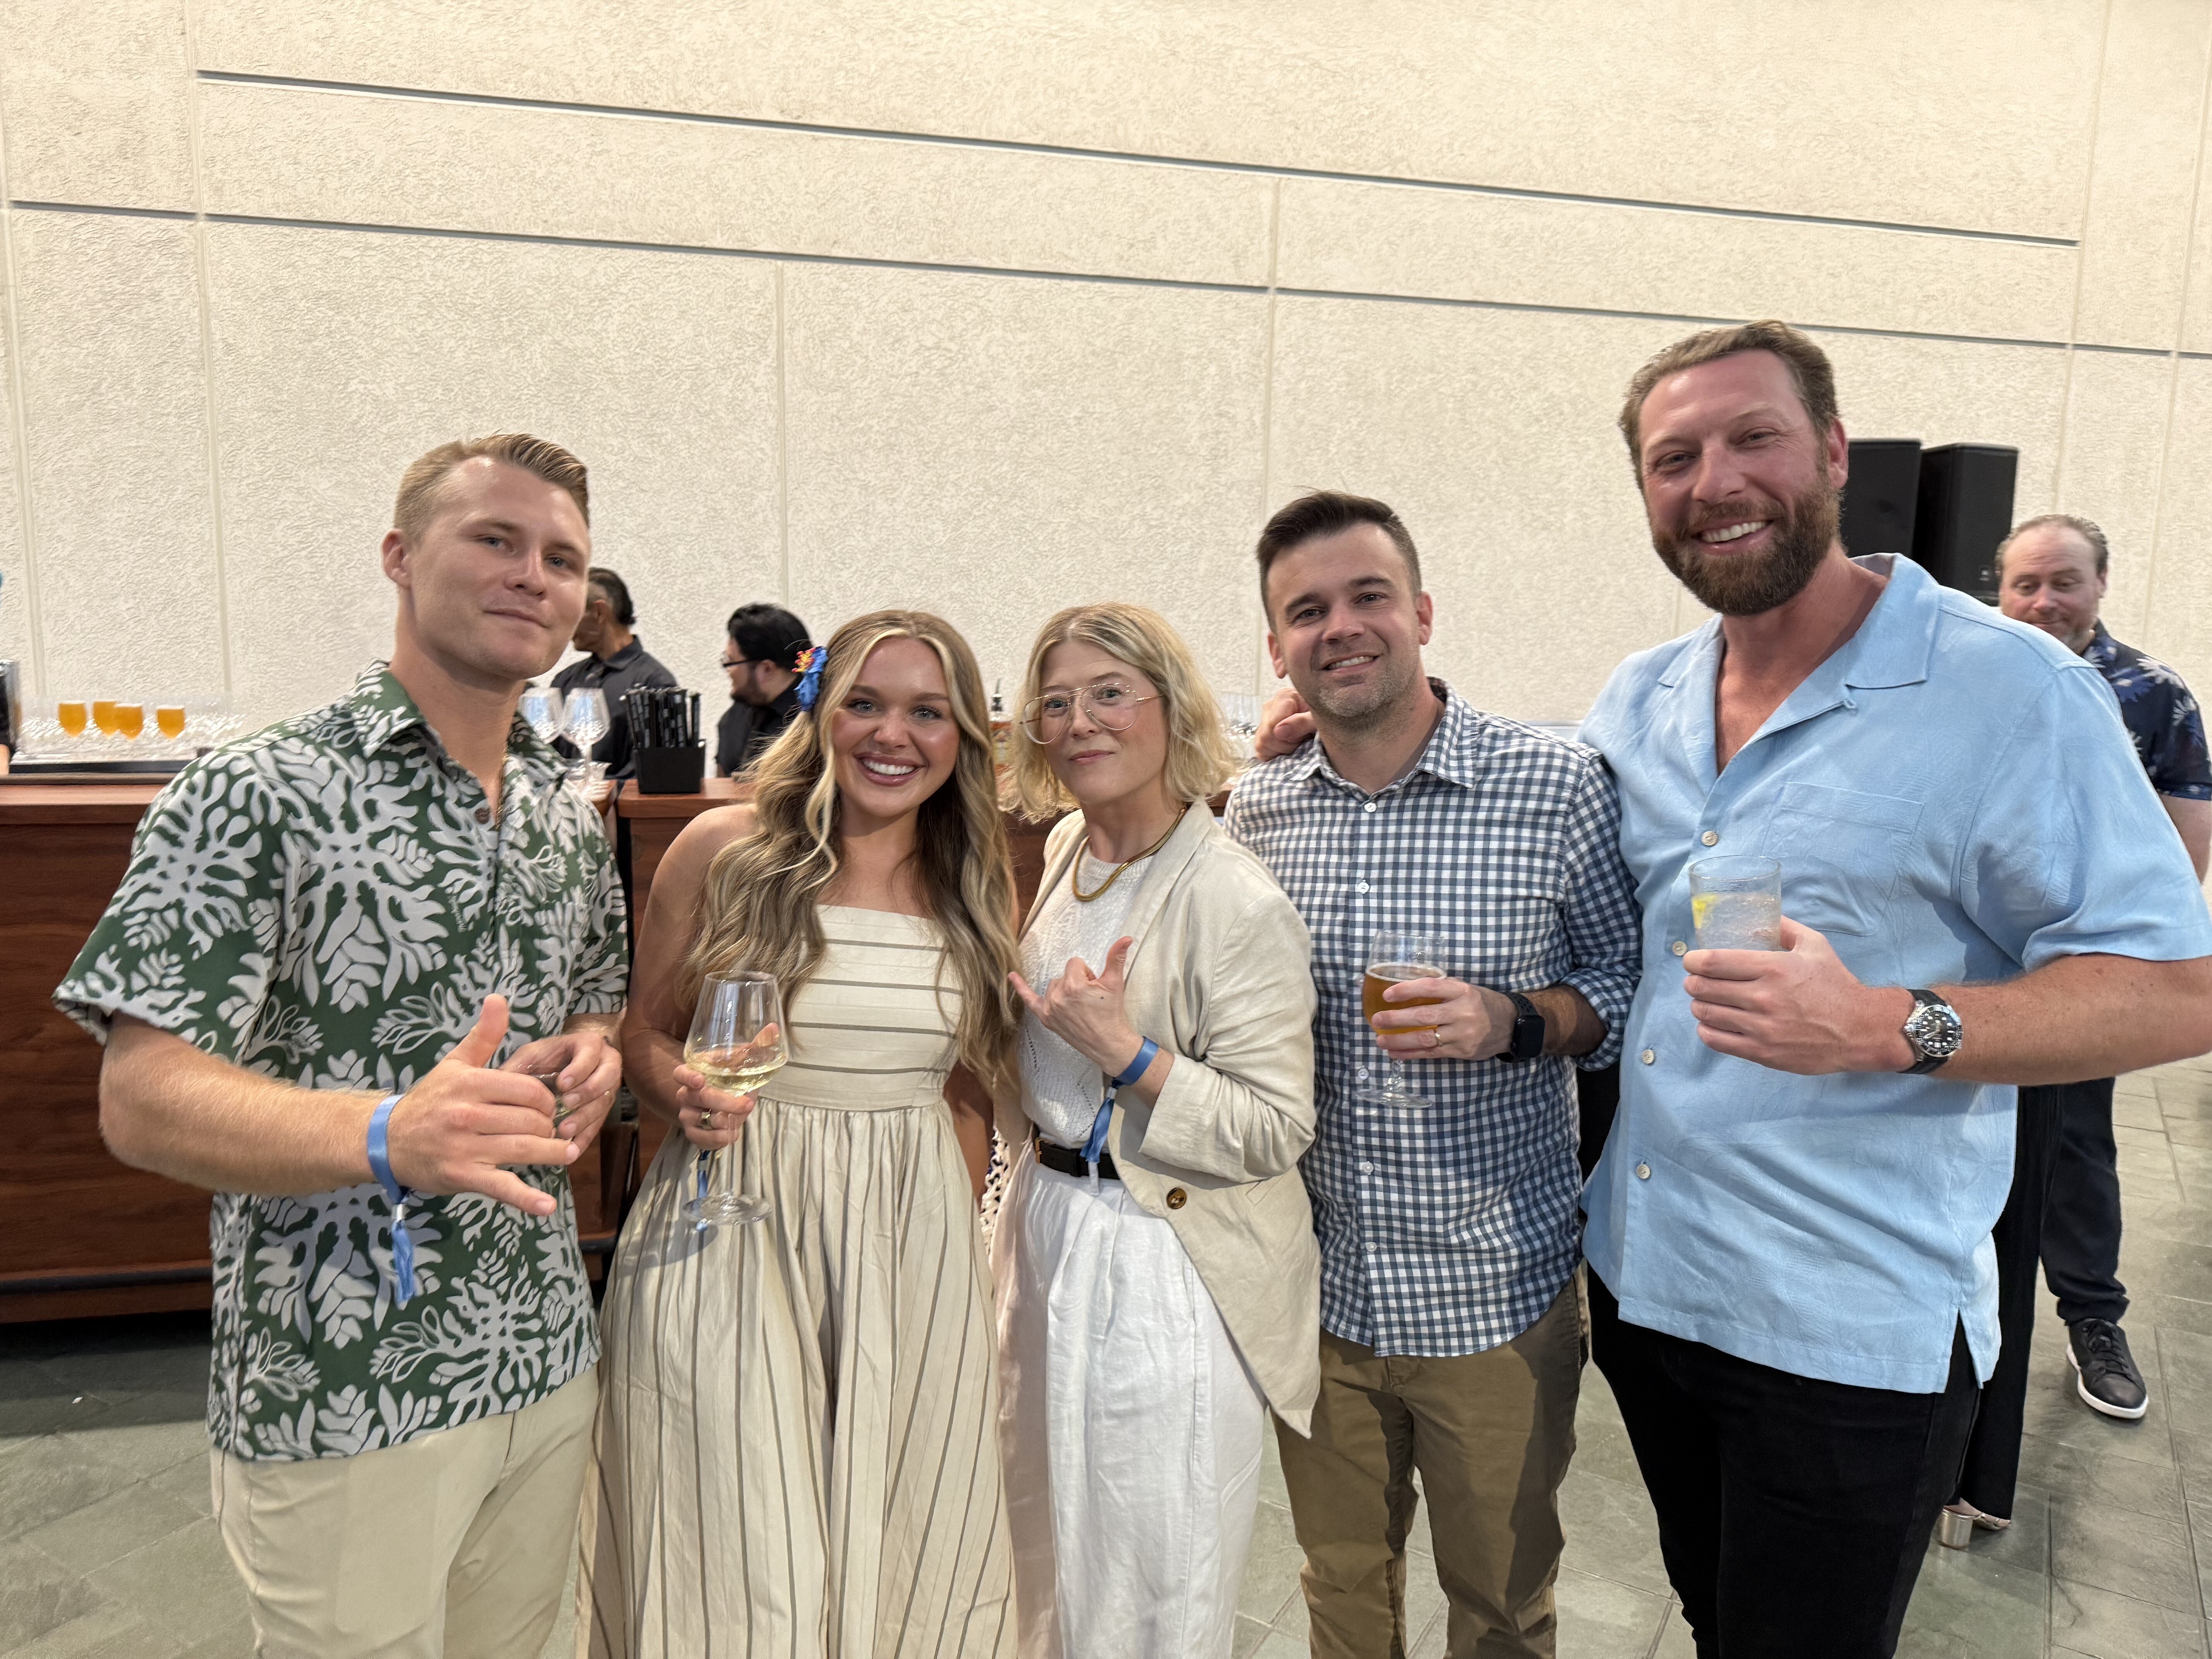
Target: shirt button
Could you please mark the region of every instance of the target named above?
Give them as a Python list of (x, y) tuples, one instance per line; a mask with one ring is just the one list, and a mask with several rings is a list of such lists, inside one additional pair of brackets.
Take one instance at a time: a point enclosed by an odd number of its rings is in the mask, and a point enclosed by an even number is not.
[(1635, 1167), (1635, 1174), (1639, 1180), (1648, 1180), (1650, 1176), (1650, 1169), (1648, 1163), (1639, 1162)]
[(1639, 1057), (1640, 1062), (1648, 1066), (1654, 1063), (1656, 1060), (1656, 1050), (1650, 1048), (1647, 1048), (1641, 1051)]
[(1369, 884), (1362, 881), (1355, 884), (1354, 890), (1359, 894), (1366, 894), (1370, 890)]
[(1711, 847), (1717, 844), (1719, 839), (1717, 832), (1708, 829), (1699, 836), (1703, 845)]
[(1377, 810), (1377, 804), (1371, 801), (1364, 805), (1364, 811), (1371, 814)]
[(1687, 947), (1686, 942), (1680, 940), (1673, 941), (1671, 947), (1672, 953), (1678, 957), (1685, 956)]
[(475, 820), (481, 824), (489, 823), (492, 816), (490, 809), (487, 805), (476, 809), (474, 815)]
[(1165, 1195), (1165, 1203), (1170, 1209), (1179, 1210), (1184, 1206), (1187, 1201), (1187, 1194), (1184, 1188), (1178, 1187), (1170, 1188)]
[(1358, 1163), (1358, 1170), (1363, 1173), (1369, 1173), (1372, 1171), (1373, 1166), (1370, 1161), (1363, 1160)]

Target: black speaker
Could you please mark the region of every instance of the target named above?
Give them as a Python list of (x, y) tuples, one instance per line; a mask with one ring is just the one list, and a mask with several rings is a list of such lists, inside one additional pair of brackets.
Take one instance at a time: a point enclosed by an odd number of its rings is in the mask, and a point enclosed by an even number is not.
[(1995, 604), (1999, 593), (1995, 556), (2012, 523), (2018, 458), (2017, 448), (2005, 446), (1961, 443), (1926, 449), (1922, 456), (1912, 557), (1943, 585)]
[(1852, 440), (1849, 444), (1849, 476), (1841, 502), (1841, 534), (1846, 551), (1854, 556), (1887, 552), (1911, 554), (1920, 477), (1922, 447), (1918, 440)]

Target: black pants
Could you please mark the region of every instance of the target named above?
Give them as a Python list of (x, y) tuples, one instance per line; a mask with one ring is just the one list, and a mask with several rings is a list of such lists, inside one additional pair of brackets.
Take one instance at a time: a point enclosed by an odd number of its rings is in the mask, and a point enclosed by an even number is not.
[(1955, 1338), (1948, 1385), (1941, 1395), (1917, 1395), (1804, 1378), (1622, 1321), (1614, 1297), (1593, 1273), (1589, 1279), (1593, 1357), (1613, 1391), (1656, 1513), (1663, 1558), (1701, 1659), (1890, 1659), (1938, 1509), (1952, 1492), (1974, 1411), (1977, 1382), (1962, 1331)]
[(1578, 1160), (1583, 1179), (1587, 1182), (1603, 1151), (1619, 1108), (1620, 1069), (1617, 1064), (1596, 1070), (1578, 1072), (1576, 1075), (1579, 1126)]
[(1992, 1235), (1996, 1257), (2002, 1346), (1993, 1375), (1984, 1387), (1956, 1495), (1992, 1516), (2011, 1517), (2015, 1495), (2033, 1334), (2040, 1294), (2037, 1274), (2045, 1225), (2045, 1207), (2057, 1155), (2063, 1090), (2056, 1087), (2024, 1087), (2020, 1090), (2013, 1184)]
[(2041, 1251), (2045, 1274), (2057, 1299), (2059, 1318), (2069, 1325), (2086, 1317), (2122, 1322), (2129, 1302), (2117, 1274), (2122, 1229), (2121, 1200), (2112, 1121), (2113, 1079), (2106, 1079), (2021, 1092), (2048, 1093), (2059, 1098), (2059, 1142), (2042, 1230)]

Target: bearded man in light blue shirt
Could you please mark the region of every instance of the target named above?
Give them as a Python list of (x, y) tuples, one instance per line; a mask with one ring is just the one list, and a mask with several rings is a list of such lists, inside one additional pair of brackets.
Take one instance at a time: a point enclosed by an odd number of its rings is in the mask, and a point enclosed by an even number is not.
[[(1717, 618), (1693, 635), (1632, 657), (1616, 672), (1581, 732), (1618, 775), (1624, 851), (1644, 914), (1643, 976), (1627, 1023), (1620, 1114), (1585, 1195), (1595, 1356), (1616, 1395), (1658, 1515), (1663, 1554), (1701, 1655), (1890, 1656), (1937, 1508), (1949, 1494), (1997, 1338), (1992, 1227), (2008, 1190), (2016, 1085), (2111, 1074), (2212, 1048), (2212, 918), (2094, 668), (1891, 555), (1849, 558), (1837, 532), (1847, 451), (1827, 359), (1806, 335), (1774, 322), (1705, 331), (1657, 356), (1635, 376), (1621, 420), (1659, 555)], [(1771, 854), (1784, 868), (1780, 951), (1693, 950), (1687, 866), (1708, 852)]]

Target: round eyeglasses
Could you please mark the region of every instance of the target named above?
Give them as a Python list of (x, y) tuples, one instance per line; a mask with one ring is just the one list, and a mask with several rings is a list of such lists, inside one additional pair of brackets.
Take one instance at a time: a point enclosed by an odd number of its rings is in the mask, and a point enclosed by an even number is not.
[(1079, 706), (1096, 725), (1115, 732), (1127, 731), (1135, 720), (1140, 705), (1157, 697), (1136, 693), (1126, 685), (1109, 683), (1066, 692), (1050, 692), (1030, 701), (1022, 710), (1020, 725), (1026, 738), (1042, 746), (1059, 739)]

